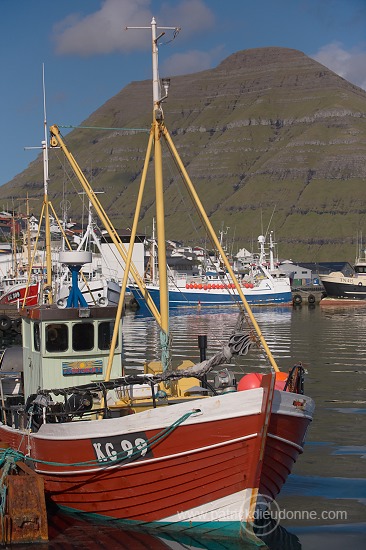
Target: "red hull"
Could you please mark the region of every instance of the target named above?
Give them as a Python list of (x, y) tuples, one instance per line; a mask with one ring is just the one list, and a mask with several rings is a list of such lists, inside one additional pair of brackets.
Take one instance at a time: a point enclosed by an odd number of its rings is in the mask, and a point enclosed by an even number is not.
[[(26, 294), (27, 285), (15, 285), (0, 297), (0, 305), (18, 304), (22, 305), (24, 298)], [(38, 304), (39, 286), (39, 282), (33, 284), (28, 287), (26, 300), (25, 301), (25, 306), (34, 306)]]
[[(228, 418), (223, 418), (227, 411), (215, 412), (214, 407), (205, 411), (204, 406), (216, 398), (202, 401), (202, 418), (182, 424), (156, 445), (152, 445), (150, 454), (138, 460), (122, 465), (103, 465), (103, 459), (116, 444), (113, 436), (95, 438), (78, 434), (73, 438), (57, 435), (57, 424), (51, 437), (42, 438), (42, 432), (30, 436), (32, 458), (48, 462), (66, 463), (68, 467), (37, 463), (36, 469), (44, 478), (46, 492), (56, 504), (71, 509), (112, 518), (141, 522), (155, 522), (183, 511), (187, 511), (253, 488), (273, 497), (280, 491), (301, 449), (301, 444), (311, 417), (295, 410), (288, 416), (274, 413), (270, 418), (271, 398), (271, 389), (269, 385), (263, 392), (257, 411), (251, 414), (233, 414)], [(16, 449), (21, 443), (21, 434), (15, 430), (0, 426), (0, 438)], [(233, 403), (244, 411), (246, 401), (256, 390), (260, 396), (260, 389), (234, 393)], [(96, 456), (92, 441), (97, 441), (101, 463), (96, 466), (84, 468), (72, 464), (94, 460)], [(168, 408), (177, 420), (182, 411), (190, 409), (185, 403), (185, 410), (179, 404)], [(144, 437), (149, 440), (158, 434), (160, 430), (144, 430)], [(270, 416), (269, 430), (266, 438), (266, 421)], [(296, 395), (287, 393), (290, 404)], [(214, 417), (205, 423), (204, 418), (206, 414)], [(90, 422), (85, 422), (86, 430), (91, 431)], [(231, 404), (230, 395), (222, 399)], [(142, 433), (128, 433), (133, 438)], [(114, 419), (101, 422), (111, 423)]]
[[(248, 487), (258, 486), (257, 469), (260, 446), (261, 414), (251, 418), (216, 421), (215, 430), (205, 424), (182, 426), (153, 449), (154, 458), (145, 462), (139, 461), (120, 467), (108, 467), (97, 470), (80, 472), (81, 468), (72, 468), (63, 476), (59, 472), (66, 469), (38, 464), (37, 470), (41, 471), (44, 479), (46, 492), (56, 504), (77, 510), (115, 518), (131, 519), (137, 521), (156, 521), (163, 517), (201, 505), (213, 499), (221, 498)], [(32, 455), (42, 460), (70, 463), (87, 461), (95, 459), (90, 439), (83, 439), (75, 441), (32, 440)], [(157, 431), (145, 431), (148, 439), (156, 435)], [(58, 470), (53, 476), (44, 470)], [(210, 436), (203, 436), (208, 431)]]
[(275, 499), (291, 472), (294, 464), (302, 451), (303, 441), (309, 423), (309, 419), (298, 417), (287, 417), (272, 413), (269, 430), (269, 435), (267, 439), (263, 466), (260, 485), (260, 493)]

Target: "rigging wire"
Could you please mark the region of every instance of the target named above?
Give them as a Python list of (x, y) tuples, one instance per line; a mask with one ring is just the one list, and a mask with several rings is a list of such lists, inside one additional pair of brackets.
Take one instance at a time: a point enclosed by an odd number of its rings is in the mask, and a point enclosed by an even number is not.
[(60, 128), (69, 129), (88, 129), (107, 130), (107, 131), (111, 130), (115, 130), (124, 131), (128, 133), (131, 132), (150, 132), (150, 128), (138, 128), (116, 127), (108, 127), (88, 126), (66, 125), (62, 125), (58, 124), (57, 126)]

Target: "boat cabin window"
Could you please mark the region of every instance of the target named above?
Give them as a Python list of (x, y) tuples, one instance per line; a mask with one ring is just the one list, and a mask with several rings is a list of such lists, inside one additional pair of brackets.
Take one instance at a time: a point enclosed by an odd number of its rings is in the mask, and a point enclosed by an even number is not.
[(68, 350), (68, 328), (66, 324), (50, 324), (46, 326), (46, 350), (49, 352), (62, 352)]
[(72, 330), (72, 347), (74, 351), (87, 351), (93, 349), (94, 345), (94, 327), (93, 323), (78, 323), (73, 325)]
[(40, 325), (39, 323), (35, 323), (33, 327), (33, 340), (34, 350), (36, 351), (40, 351)]
[[(114, 326), (114, 322), (109, 321), (107, 322), (101, 322), (98, 326), (98, 348), (102, 350), (106, 350), (110, 348), (110, 346), (113, 334)], [(118, 345), (118, 339), (117, 337), (116, 348)]]

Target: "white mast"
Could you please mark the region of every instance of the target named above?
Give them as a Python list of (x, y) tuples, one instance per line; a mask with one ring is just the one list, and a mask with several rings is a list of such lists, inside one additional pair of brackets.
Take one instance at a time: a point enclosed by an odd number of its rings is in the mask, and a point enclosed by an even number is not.
[(274, 243), (273, 238), (273, 231), (270, 231), (270, 242), (269, 246), (270, 250), (270, 271), (273, 272), (275, 268), (274, 259), (274, 248), (276, 243)]
[[(165, 30), (179, 31), (177, 27), (157, 27), (155, 18), (153, 16), (150, 27), (127, 27), (127, 29), (147, 29), (151, 28), (152, 42), (152, 73), (153, 95), (153, 115), (152, 132), (154, 143), (155, 196), (156, 202), (157, 232), (157, 251), (159, 275), (159, 284), (161, 327), (162, 365), (165, 371), (169, 366), (169, 317), (168, 284), (166, 261), (165, 215), (164, 208), (163, 185), (162, 154), (161, 140), (163, 136), (164, 118), (163, 112), (161, 104), (167, 97), (170, 81), (169, 79), (162, 79), (165, 95), (161, 96), (158, 67), (158, 40), (165, 34)], [(157, 29), (162, 31), (157, 37)]]
[[(45, 228), (46, 258), (47, 277), (46, 284), (50, 290), (52, 287), (52, 273), (51, 250), (50, 220), (49, 215), (48, 188), (49, 175), (48, 166), (48, 137), (47, 128), (46, 105), (45, 80), (45, 75), (44, 64), (42, 65), (43, 83), (43, 91), (44, 113), (44, 140), (42, 143), (44, 175), (44, 186)], [(52, 303), (53, 300), (51, 291), (47, 292), (48, 302)]]

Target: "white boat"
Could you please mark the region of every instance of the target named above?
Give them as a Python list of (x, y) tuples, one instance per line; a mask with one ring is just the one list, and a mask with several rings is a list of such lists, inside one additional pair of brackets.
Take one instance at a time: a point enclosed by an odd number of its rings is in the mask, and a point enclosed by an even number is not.
[(320, 275), (319, 277), (327, 295), (320, 301), (321, 305), (327, 305), (335, 304), (336, 302), (345, 304), (348, 303), (362, 303), (366, 304), (366, 250), (363, 250), (361, 255), (357, 257), (354, 265), (354, 269), (353, 273), (346, 275), (340, 271), (331, 273), (327, 275)]

